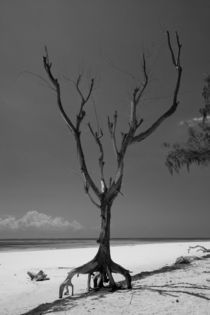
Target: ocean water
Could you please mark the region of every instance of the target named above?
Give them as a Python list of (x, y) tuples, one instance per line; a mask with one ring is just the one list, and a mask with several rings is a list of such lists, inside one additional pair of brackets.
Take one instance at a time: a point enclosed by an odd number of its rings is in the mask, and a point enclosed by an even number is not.
[[(96, 241), (96, 239), (88, 238), (84, 239), (64, 238), (46, 238), (40, 239), (42, 238), (36, 238), (38, 239), (32, 238), (34, 239), (0, 239), (0, 251), (17, 250), (26, 250), (55, 249), (76, 248), (97, 247), (98, 245)], [(146, 243), (139, 239), (113, 239), (110, 244), (114, 246), (118, 245), (135, 244), (144, 243)]]
[[(64, 238), (49, 238), (51, 239), (45, 238), (36, 238), (31, 239), (0, 239), (0, 251), (11, 251), (26, 250), (55, 249), (76, 248), (97, 247), (98, 245), (96, 239), (88, 238), (84, 239)], [(209, 241), (210, 239), (186, 238), (127, 238), (115, 238), (111, 240), (111, 246), (115, 246), (132, 245), (149, 243), (172, 242), (200, 241)]]

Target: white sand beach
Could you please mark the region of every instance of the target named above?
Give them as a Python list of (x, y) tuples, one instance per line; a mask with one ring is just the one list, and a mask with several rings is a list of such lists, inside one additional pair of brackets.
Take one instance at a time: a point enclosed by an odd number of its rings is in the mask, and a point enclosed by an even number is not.
[[(58, 289), (60, 284), (65, 278), (67, 274), (71, 269), (84, 263), (92, 259), (98, 248), (75, 248), (71, 249), (41, 250), (8, 251), (0, 253), (0, 277), (1, 281), (0, 292), (0, 315), (20, 315), (44, 303), (51, 302), (58, 299)], [(210, 284), (208, 288), (208, 281), (210, 281), (210, 261), (208, 260), (195, 261), (187, 271), (179, 270), (166, 274), (158, 274), (133, 283), (134, 290), (123, 290), (112, 293), (105, 296), (100, 291), (93, 295), (80, 299), (76, 299), (76, 306), (71, 310), (71, 314), (188, 314), (210, 314), (210, 301), (204, 298), (200, 298), (195, 295), (186, 294), (179, 300), (179, 293), (175, 292), (168, 293), (159, 291), (153, 286), (160, 286), (159, 289), (164, 289), (170, 283), (174, 286), (173, 290), (178, 291), (182, 289), (176, 290), (176, 283), (188, 283), (188, 287), (194, 284), (206, 288), (205, 290), (210, 292)], [(162, 243), (122, 246), (113, 246), (111, 250), (113, 260), (114, 260), (133, 272), (132, 275), (145, 271), (151, 271), (174, 263), (177, 257), (184, 255), (189, 255), (187, 251), (190, 246), (194, 246), (200, 244), (210, 249), (210, 242), (178, 242), (176, 243)], [(86, 291), (86, 286), (87, 276), (80, 275), (79, 277), (74, 276), (73, 280), (76, 298)], [(31, 281), (26, 271), (39, 272), (37, 271), (42, 270), (49, 276), (50, 280), (38, 282)], [(185, 303), (185, 298), (187, 301), (187, 306), (184, 313), (181, 309), (181, 304)], [(192, 254), (202, 256), (201, 252), (192, 251)], [(66, 314), (64, 309), (54, 314)], [(166, 305), (159, 304), (160, 300), (165, 301)], [(123, 278), (117, 275), (116, 280), (120, 280)]]

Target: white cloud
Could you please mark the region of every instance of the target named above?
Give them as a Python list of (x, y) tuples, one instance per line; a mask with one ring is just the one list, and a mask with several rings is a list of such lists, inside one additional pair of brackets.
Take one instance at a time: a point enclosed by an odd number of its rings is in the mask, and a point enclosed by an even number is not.
[[(180, 124), (181, 125), (187, 125), (191, 127), (193, 127), (202, 122), (203, 118), (202, 116), (198, 117), (195, 117), (189, 120), (185, 121), (181, 121)], [(207, 116), (206, 122), (209, 123), (210, 123), (210, 116)]]
[(54, 217), (54, 218), (43, 213), (41, 213), (37, 211), (28, 211), (25, 215), (18, 219), (17, 219), (13, 216), (8, 216), (8, 217), (4, 219), (0, 218), (0, 229), (8, 229), (12, 230), (25, 229), (33, 228), (43, 230), (60, 230), (69, 229), (78, 230), (82, 229), (82, 225), (78, 222), (74, 220), (70, 222), (61, 217)]

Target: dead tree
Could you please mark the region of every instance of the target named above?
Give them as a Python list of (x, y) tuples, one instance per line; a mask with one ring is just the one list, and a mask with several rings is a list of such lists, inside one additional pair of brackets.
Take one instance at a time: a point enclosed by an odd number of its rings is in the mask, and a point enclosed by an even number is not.
[(52, 64), (50, 60), (46, 49), (43, 59), (43, 63), (45, 71), (56, 93), (57, 99), (57, 104), (59, 111), (75, 141), (79, 159), (80, 169), (84, 179), (84, 188), (92, 203), (99, 209), (101, 217), (101, 229), (98, 241), (99, 245), (98, 251), (96, 255), (92, 260), (81, 266), (75, 269), (73, 273), (70, 272), (66, 279), (60, 287), (60, 297), (62, 297), (65, 286), (71, 284), (71, 280), (74, 275), (80, 273), (89, 275), (95, 272), (99, 272), (108, 276), (111, 288), (116, 288), (116, 286), (112, 273), (117, 273), (121, 274), (125, 277), (128, 288), (131, 288), (131, 279), (130, 272), (112, 260), (110, 253), (110, 230), (111, 208), (115, 199), (121, 192), (124, 170), (124, 160), (129, 146), (141, 142), (151, 135), (161, 124), (175, 112), (179, 103), (177, 98), (179, 92), (182, 74), (182, 68), (180, 58), (182, 44), (180, 42), (178, 33), (176, 33), (177, 54), (173, 48), (169, 32), (167, 32), (167, 42), (173, 66), (176, 73), (175, 85), (171, 103), (168, 108), (156, 121), (143, 131), (140, 130), (143, 124), (143, 119), (137, 117), (137, 111), (143, 95), (148, 86), (149, 79), (146, 61), (144, 53), (142, 59), (142, 69), (144, 78), (143, 82), (135, 87), (132, 94), (131, 99), (129, 126), (127, 132), (123, 133), (121, 141), (119, 146), (116, 137), (116, 131), (118, 119), (118, 113), (116, 110), (112, 119), (108, 117), (108, 129), (115, 153), (117, 164), (116, 174), (106, 182), (104, 172), (104, 149), (102, 141), (103, 134), (102, 130), (95, 132), (90, 123), (88, 124), (90, 132), (99, 150), (99, 159), (98, 159), (100, 174), (100, 188), (95, 182), (88, 169), (81, 139), (81, 126), (84, 120), (86, 113), (86, 106), (92, 95), (95, 82), (94, 78), (90, 80), (90, 85), (86, 96), (81, 87), (81, 80), (83, 76), (79, 75), (75, 83), (75, 87), (80, 99), (80, 106), (75, 121), (68, 115), (63, 106), (61, 95), (61, 88), (60, 83), (52, 70)]

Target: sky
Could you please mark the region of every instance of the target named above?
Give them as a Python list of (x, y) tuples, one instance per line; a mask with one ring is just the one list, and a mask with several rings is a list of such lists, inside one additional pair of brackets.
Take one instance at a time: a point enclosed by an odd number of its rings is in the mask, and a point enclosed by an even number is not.
[[(129, 148), (126, 158), (124, 180), (122, 190), (123, 195), (119, 195), (112, 208), (111, 237), (210, 237), (209, 223), (210, 219), (210, 196), (209, 191), (210, 171), (209, 167), (192, 167), (189, 173), (185, 170), (171, 176), (165, 165), (167, 150), (163, 147), (164, 142), (184, 141), (186, 137), (186, 128), (184, 122), (199, 118), (198, 110), (204, 104), (201, 95), (205, 77), (210, 73), (210, 61), (209, 20), (210, 4), (209, 0), (114, 0), (35, 0), (0, 0), (0, 186), (0, 238), (33, 237), (98, 237), (100, 225), (100, 213), (84, 193), (74, 141), (58, 112), (55, 94), (49, 86), (42, 62), (42, 57), (46, 45), (53, 64), (53, 71), (60, 81), (64, 107), (74, 122), (79, 105), (79, 98), (72, 83), (82, 73), (82, 89), (86, 92), (91, 78), (96, 80), (93, 96), (87, 106), (87, 117), (84, 122), (82, 139), (89, 170), (93, 177), (98, 181), (98, 151), (86, 125), (90, 120), (95, 127), (99, 124), (107, 135), (107, 115), (112, 115), (116, 109), (119, 114), (118, 137), (121, 131), (127, 131), (132, 90), (142, 79), (142, 53), (145, 53), (149, 76), (149, 86), (139, 107), (138, 116), (144, 118), (142, 130), (148, 126), (170, 106), (172, 97), (176, 74), (172, 65), (166, 39), (166, 30), (170, 31), (173, 44), (175, 48), (174, 32), (178, 31), (183, 46), (181, 58), (183, 67), (183, 76), (179, 97), (180, 104), (175, 114), (162, 124), (156, 132), (144, 141)], [(115, 158), (109, 137), (105, 135), (104, 140), (107, 178), (113, 174), (116, 166)]]

